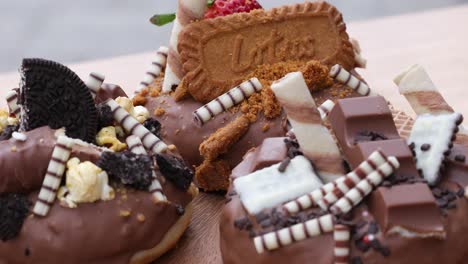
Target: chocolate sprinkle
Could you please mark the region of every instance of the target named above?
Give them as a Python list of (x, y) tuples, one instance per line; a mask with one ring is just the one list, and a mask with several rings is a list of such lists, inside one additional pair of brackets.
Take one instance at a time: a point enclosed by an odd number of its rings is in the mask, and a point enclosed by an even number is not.
[(15, 238), (20, 232), (22, 228), (24, 221), (27, 216), (29, 212), (29, 208), (31, 204), (27, 197), (21, 194), (0, 194), (0, 240), (4, 241), (4, 242)]
[(174, 183), (177, 187), (186, 191), (190, 186), (194, 175), (192, 170), (187, 166), (183, 160), (174, 156), (166, 154), (156, 154), (156, 160), (161, 173), (165, 176), (165, 178)]
[(278, 171), (282, 173), (286, 170), (291, 161), (292, 160), (288, 157), (284, 159), (280, 164), (278, 168)]
[(250, 220), (246, 217), (242, 218), (241, 218), (234, 221), (234, 225), (237, 229), (242, 230), (250, 230), (253, 226)]
[(176, 211), (179, 216), (181, 216), (185, 214), (185, 210), (183, 206), (179, 204), (175, 204)]
[(466, 156), (461, 154), (455, 156), (455, 161), (464, 163), (466, 160)]
[(421, 147), (422, 152), (423, 151), (427, 151), (430, 150), (431, 146), (430, 144), (422, 144)]
[(287, 156), (292, 159), (297, 156), (302, 155), (303, 155), (303, 153), (300, 149), (299, 143), (294, 139), (285, 139), (284, 141), (286, 145), (287, 149)]
[(387, 140), (388, 138), (384, 135), (377, 132), (371, 131), (361, 131), (360, 133), (359, 131), (355, 138), (355, 143), (361, 142), (376, 141)]
[(25, 250), (25, 256), (29, 257), (31, 254), (30, 250), (31, 249), (27, 248)]

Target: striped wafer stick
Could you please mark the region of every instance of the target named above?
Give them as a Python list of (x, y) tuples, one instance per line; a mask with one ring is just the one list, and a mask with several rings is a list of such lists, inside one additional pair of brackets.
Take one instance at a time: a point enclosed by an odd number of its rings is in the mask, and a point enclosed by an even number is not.
[[(138, 155), (146, 155), (148, 154), (143, 145), (141, 141), (137, 136), (131, 135), (127, 137), (126, 142), (130, 151)], [(149, 190), (153, 195), (157, 202), (158, 201), (166, 201), (167, 199), (165, 195), (163, 193), (162, 187), (154, 171), (153, 174), (153, 178), (152, 183), (149, 189)]]
[(318, 171), (326, 183), (344, 175), (345, 171), (342, 165), (342, 156), (338, 147), (330, 132), (323, 124), (318, 110), (301, 72), (292, 72), (272, 84), (271, 88), (275, 94), (279, 102), (285, 110), (297, 138), (305, 155), (314, 162)]
[(431, 114), (442, 114), (453, 113), (454, 111), (440, 93), (423, 67), (419, 65), (413, 65), (408, 69), (399, 74), (394, 80), (395, 84), (399, 86), (399, 92), (404, 95), (417, 115), (430, 113)]
[(368, 195), (372, 192), (372, 190), (382, 183), (385, 178), (392, 174), (395, 170), (399, 168), (399, 163), (397, 159), (393, 156), (388, 157), (388, 162), (382, 165), (376, 170), (370, 174), (363, 180), (358, 183), (354, 188), (349, 191), (333, 205), (330, 207), (330, 211), (335, 214), (345, 214), (349, 212), (352, 208), (358, 204)]
[(54, 148), (50, 162), (37, 200), (33, 209), (33, 213), (38, 216), (46, 216), (48, 213), (55, 200), (58, 189), (61, 183), (61, 180), (66, 168), (66, 163), (70, 156), (74, 142), (73, 140), (65, 136), (59, 136), (56, 144)]
[[(291, 214), (294, 214), (312, 207), (319, 205), (320, 201), (330, 193), (331, 193), (340, 186), (344, 185), (342, 188), (343, 190), (348, 189), (347, 186), (351, 186), (352, 184), (356, 184), (387, 161), (386, 155), (380, 151), (376, 151), (370, 155), (368, 159), (360, 164), (355, 170), (349, 173), (344, 177), (339, 178), (336, 180), (327, 184), (316, 190), (308, 194), (302, 196), (290, 202), (286, 203), (283, 207), (285, 211)], [(323, 206), (323, 208), (328, 208), (328, 206)], [(352, 187), (348, 188), (351, 189)]]
[(375, 151), (369, 156), (367, 160), (363, 162), (354, 170), (345, 176), (343, 180), (337, 181), (333, 190), (325, 195), (321, 200), (317, 201), (317, 204), (324, 210), (328, 210), (329, 207), (344, 196), (345, 194), (353, 188), (361, 181), (367, 179), (365, 178), (389, 160), (386, 155), (380, 151)]
[(266, 250), (270, 251), (273, 250), (290, 245), (296, 242), (315, 237), (322, 235), (322, 234), (332, 232), (334, 228), (334, 223), (333, 216), (329, 214), (313, 219), (294, 225), (290, 227), (284, 228), (277, 231), (271, 232), (264, 235), (255, 237), (254, 239), (254, 243), (256, 250), (259, 254), (265, 252)]
[(101, 87), (105, 79), (105, 76), (99, 73), (93, 72), (91, 72), (85, 84), (89, 89), (90, 90), (93, 97), (94, 99), (101, 88)]
[(338, 224), (337, 223), (334, 227), (334, 233), (333, 235), (335, 244), (334, 251), (335, 260), (334, 263), (337, 264), (347, 264), (349, 263), (350, 253), (350, 242), (351, 234), (349, 226)]
[(198, 109), (193, 113), (195, 121), (200, 125), (204, 124), (214, 117), (246, 99), (256, 92), (259, 92), (263, 87), (259, 80), (257, 78), (253, 78), (233, 88), (224, 94), (213, 100), (207, 104), (203, 106)]
[(143, 80), (139, 85), (136, 91), (137, 92), (138, 92), (147, 87), (158, 77), (159, 77), (166, 64), (169, 51), (169, 48), (162, 46), (157, 50), (156, 56), (150, 67), (145, 74)]
[(322, 119), (322, 120), (326, 120), (326, 119), (328, 115), (335, 105), (335, 104), (332, 100), (328, 100), (323, 103), (323, 104), (318, 107), (318, 110)]
[(336, 64), (330, 70), (330, 77), (354, 90), (360, 94), (364, 96), (367, 96), (372, 94), (371, 90), (368, 85), (361, 81), (350, 73), (340, 65)]
[(206, 0), (178, 0), (178, 8), (170, 39), (169, 56), (162, 88), (162, 93), (167, 93), (171, 92), (173, 87), (179, 84), (184, 75), (182, 64), (180, 60), (178, 49), (178, 39), (179, 33), (183, 30), (185, 26), (192, 22), (203, 18), (207, 5)]
[(9, 115), (12, 117), (19, 117), (21, 110), (21, 109), (18, 104), (18, 93), (16, 89), (10, 90), (12, 91), (7, 92), (6, 98), (9, 109)]
[(163, 152), (167, 149), (167, 145), (160, 139), (153, 134), (146, 128), (141, 124), (126, 111), (116, 102), (112, 99), (110, 99), (105, 102), (111, 109), (114, 118), (117, 122), (121, 124), (124, 129), (130, 134), (139, 137), (146, 149), (150, 150), (155, 153), (159, 153)]

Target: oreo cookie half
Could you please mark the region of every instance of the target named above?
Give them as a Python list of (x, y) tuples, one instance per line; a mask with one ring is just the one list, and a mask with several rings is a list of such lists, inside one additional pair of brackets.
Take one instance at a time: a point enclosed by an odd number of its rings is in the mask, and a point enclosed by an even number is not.
[(54, 129), (65, 127), (67, 136), (74, 138), (78, 138), (88, 142), (93, 142), (97, 131), (97, 122), (98, 124), (97, 111), (91, 93), (83, 81), (70, 69), (59, 63), (42, 59), (24, 59), (21, 70), (22, 78), (20, 94), (20, 102), (23, 111), (21, 125), (24, 130), (28, 131), (46, 125)]

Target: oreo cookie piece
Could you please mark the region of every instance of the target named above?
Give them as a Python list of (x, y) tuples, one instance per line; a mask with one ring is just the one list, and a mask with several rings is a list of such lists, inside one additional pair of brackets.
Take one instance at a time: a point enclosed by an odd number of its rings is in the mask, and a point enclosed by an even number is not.
[(11, 240), (17, 236), (20, 232), (23, 225), (24, 221), (28, 214), (29, 210), (30, 203), (26, 196), (18, 194), (0, 194), (0, 240), (5, 241)]
[(143, 122), (144, 127), (148, 129), (152, 134), (159, 138), (161, 138), (160, 132), (161, 130), (161, 125), (159, 121), (153, 118), (148, 118), (150, 119), (145, 120), (144, 124)]
[(102, 103), (97, 105), (98, 121), (98, 130), (102, 129), (104, 127), (112, 126), (114, 122), (113, 114), (110, 107), (107, 104), (103, 103)]
[(7, 125), (9, 126), (5, 127), (0, 135), (0, 141), (7, 140), (11, 138), (13, 133), (13, 132), (17, 132), (19, 129), (19, 125)]
[(156, 160), (161, 173), (169, 180), (172, 182), (178, 187), (184, 190), (188, 189), (192, 181), (194, 175), (192, 170), (187, 166), (183, 160), (171, 155), (163, 154), (156, 154)]
[(24, 59), (21, 68), (22, 79), (20, 91), (20, 100), (23, 110), (21, 125), (24, 130), (29, 131), (39, 127), (47, 125), (53, 129), (57, 129), (62, 127), (66, 127), (66, 135), (73, 138), (78, 138), (88, 142), (93, 142), (97, 131), (98, 119), (97, 112), (92, 95), (85, 83), (72, 71), (59, 63), (42, 59)]

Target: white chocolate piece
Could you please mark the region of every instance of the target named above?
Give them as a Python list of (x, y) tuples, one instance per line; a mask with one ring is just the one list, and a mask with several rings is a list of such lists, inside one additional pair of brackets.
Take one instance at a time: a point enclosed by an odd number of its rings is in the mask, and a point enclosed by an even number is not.
[(370, 89), (368, 85), (361, 81), (350, 73), (340, 65), (336, 64), (330, 70), (330, 77), (348, 87), (354, 90), (360, 94), (364, 96), (368, 96), (373, 94)]
[(20, 115), (21, 109), (18, 104), (18, 94), (16, 90), (12, 90), (7, 92), (6, 97), (7, 102), (9, 109), (9, 114), (10, 116), (19, 117)]
[[(416, 162), (416, 166), (421, 172), (423, 177), (427, 180), (430, 185), (436, 184), (440, 178), (440, 171), (444, 161), (445, 157), (444, 153), (450, 150), (456, 134), (458, 130), (457, 126), (462, 120), (461, 114), (457, 113), (453, 113), (449, 114), (434, 115), (428, 114), (419, 115), (415, 121), (408, 141), (410, 145), (414, 146), (413, 150), (415, 154)], [(428, 146), (428, 150), (424, 148)]]
[(405, 96), (413, 109), (418, 115), (425, 114), (445, 114), (454, 112), (452, 108), (447, 103), (436, 87), (426, 71), (421, 65), (414, 65), (407, 69), (394, 78), (394, 82), (399, 88), (399, 92)]
[[(338, 186), (350, 181), (356, 184), (387, 161), (387, 157), (380, 151), (375, 151), (369, 156), (367, 160), (361, 163), (356, 169), (349, 173), (344, 177), (338, 178), (338, 179), (323, 186), (321, 188), (287, 203), (283, 207), (283, 209), (290, 214), (294, 214), (312, 207), (319, 205), (323, 198), (334, 191)], [(328, 208), (328, 206), (323, 206), (323, 208)]]
[(139, 105), (134, 107), (133, 115), (140, 123), (144, 123), (150, 116), (150, 114), (147, 108), (143, 106)]
[(337, 264), (347, 264), (349, 263), (350, 251), (350, 244), (351, 234), (350, 229), (347, 225), (336, 224), (334, 227), (334, 231), (333, 235), (335, 243), (334, 252), (335, 259), (334, 263)]
[(325, 195), (321, 200), (317, 201), (317, 203), (322, 209), (326, 211), (333, 204), (340, 199), (349, 191), (353, 188), (360, 182), (365, 179), (373, 172), (388, 161), (388, 159), (386, 155), (380, 151), (375, 151), (363, 162), (354, 170), (346, 175), (343, 180), (337, 181), (333, 190)]
[(94, 99), (101, 88), (101, 87), (105, 79), (105, 76), (99, 73), (93, 72), (91, 72), (85, 84), (89, 89), (93, 97)]
[(253, 94), (253, 93), (261, 91), (263, 87), (259, 80), (257, 78), (253, 78), (237, 86), (203, 106), (198, 109), (193, 113), (195, 121), (200, 125), (204, 124), (219, 114), (227, 110), (237, 104), (245, 100)]
[[(147, 152), (143, 146), (142, 142), (141, 141), (137, 136), (132, 135), (128, 137), (127, 136), (126, 142), (130, 151), (138, 155), (147, 155)], [(149, 190), (153, 195), (156, 201), (167, 201), (167, 198), (163, 193), (162, 187), (155, 173), (153, 171), (153, 178), (151, 186), (150, 185)]]
[(292, 72), (272, 84), (271, 88), (279, 102), (285, 110), (289, 120), (303, 152), (309, 159), (313, 161), (319, 173), (326, 182), (332, 181), (339, 177), (343, 176), (345, 172), (342, 163), (342, 158), (341, 153), (333, 137), (327, 128), (322, 123), (320, 114), (305, 81), (302, 72)]
[(48, 213), (55, 200), (58, 189), (61, 183), (62, 177), (65, 171), (67, 161), (68, 161), (74, 144), (73, 140), (65, 136), (59, 136), (56, 144), (54, 148), (44, 181), (37, 200), (33, 209), (33, 213), (38, 216), (46, 216)]
[(140, 83), (136, 91), (136, 93), (140, 92), (143, 89), (147, 87), (158, 77), (159, 77), (162, 71), (166, 66), (169, 49), (168, 47), (161, 46), (156, 53), (156, 56), (150, 67), (145, 74), (143, 79)]
[(354, 38), (350, 38), (350, 41), (353, 47), (354, 52), (355, 54), (355, 58), (356, 66), (362, 68), (366, 68), (367, 64), (367, 60), (362, 56), (361, 52), (362, 52), (359, 42), (355, 39)]
[(345, 214), (352, 210), (352, 208), (359, 204), (364, 198), (372, 192), (372, 190), (382, 183), (384, 179), (390, 175), (399, 168), (400, 165), (397, 159), (393, 156), (388, 157), (388, 161), (382, 165), (376, 170), (370, 174), (365, 179), (361, 181), (352, 189), (345, 194), (345, 196), (338, 200), (334, 205), (330, 207), (330, 211), (336, 215), (341, 214)]
[(150, 150), (155, 153), (159, 153), (163, 152), (167, 149), (167, 145), (160, 139), (153, 134), (141, 124), (118, 104), (115, 100), (109, 99), (106, 103), (111, 109), (114, 118), (117, 122), (121, 124), (124, 129), (130, 134), (139, 137), (146, 149)]
[(318, 107), (318, 110), (320, 114), (322, 120), (326, 120), (327, 118), (327, 117), (335, 105), (335, 104), (332, 100), (328, 100), (323, 103), (323, 104)]
[(284, 247), (303, 240), (310, 238), (316, 237), (326, 233), (332, 232), (334, 228), (334, 223), (333, 216), (329, 214), (313, 219), (294, 225), (290, 227), (284, 228), (277, 231), (271, 232), (264, 235), (255, 237), (254, 240), (254, 244), (257, 252), (260, 254), (266, 251), (266, 250), (270, 251), (275, 250), (281, 247)]
[(13, 132), (12, 134), (12, 138), (13, 138), (18, 141), (22, 141), (23, 142), (27, 140), (27, 135), (23, 133), (17, 132)]
[(163, 83), (162, 88), (162, 93), (167, 93), (171, 92), (173, 87), (179, 84), (183, 76), (178, 76), (173, 69), (182, 69), (182, 64), (180, 60), (178, 49), (178, 38), (180, 33), (184, 27), (193, 21), (197, 20), (202, 19), (205, 13), (207, 6), (206, 0), (178, 0), (178, 9), (175, 21), (174, 21), (170, 39), (170, 47), (169, 47), (171, 55), (168, 59)]
[(250, 214), (254, 214), (258, 213), (264, 209), (270, 208), (279, 205), (296, 197), (303, 195), (321, 187), (322, 185), (320, 178), (314, 172), (312, 165), (306, 157), (302, 156), (298, 156), (292, 159), (284, 172), (278, 170), (280, 164), (276, 164), (272, 166), (254, 172), (246, 176), (235, 179), (233, 183), (243, 205)]

